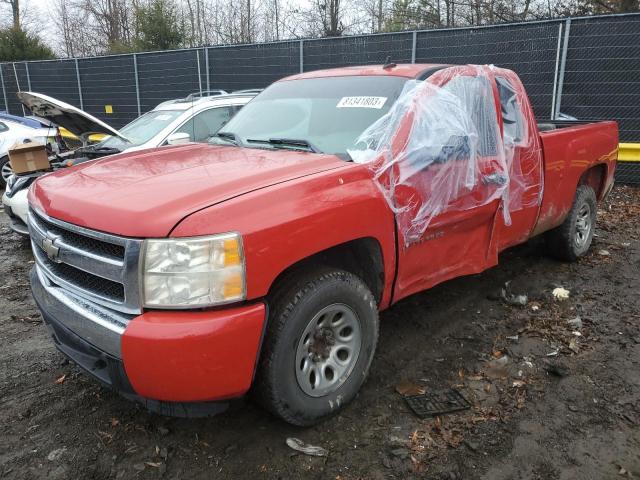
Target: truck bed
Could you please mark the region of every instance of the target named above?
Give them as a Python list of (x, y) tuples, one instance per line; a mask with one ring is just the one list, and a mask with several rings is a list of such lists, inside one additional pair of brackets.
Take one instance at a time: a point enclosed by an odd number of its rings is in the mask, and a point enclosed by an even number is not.
[(544, 123), (540, 133), (541, 143), (544, 162), (544, 174), (545, 182), (543, 199), (534, 234), (538, 234), (555, 227), (562, 223), (572, 205), (577, 186), (581, 183), (587, 183), (593, 187), (599, 200), (603, 197), (613, 181), (618, 144), (618, 130), (617, 123), (612, 121), (593, 122), (577, 121), (553, 121)]

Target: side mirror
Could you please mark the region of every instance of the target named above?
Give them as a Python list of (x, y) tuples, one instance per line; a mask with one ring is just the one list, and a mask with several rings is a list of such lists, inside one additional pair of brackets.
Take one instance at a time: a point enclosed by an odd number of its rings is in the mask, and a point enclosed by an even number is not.
[(187, 133), (180, 132), (176, 132), (172, 134), (167, 138), (167, 144), (170, 145), (177, 145), (189, 143), (191, 139), (190, 135)]
[(471, 154), (471, 149), (470, 140), (468, 136), (451, 135), (446, 144), (442, 146), (440, 153), (435, 159), (435, 163), (444, 163), (450, 160), (468, 159)]

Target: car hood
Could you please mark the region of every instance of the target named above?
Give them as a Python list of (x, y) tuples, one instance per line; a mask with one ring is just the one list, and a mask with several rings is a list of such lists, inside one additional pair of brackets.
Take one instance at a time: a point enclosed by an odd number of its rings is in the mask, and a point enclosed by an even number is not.
[(32, 92), (18, 92), (17, 95), (22, 104), (30, 110), (38, 117), (42, 118), (66, 129), (70, 132), (79, 137), (98, 133), (117, 136), (126, 140), (118, 131), (104, 122), (81, 110), (69, 104), (43, 94)]
[[(252, 149), (229, 146), (215, 146), (201, 143), (166, 147), (116, 155), (45, 175), (37, 180), (30, 190), (29, 199), (31, 205), (54, 218), (95, 230), (132, 237), (166, 237), (179, 221), (196, 211), (246, 193), (300, 177), (345, 166), (345, 162), (334, 156), (292, 151)], [(202, 234), (216, 233), (214, 225)]]

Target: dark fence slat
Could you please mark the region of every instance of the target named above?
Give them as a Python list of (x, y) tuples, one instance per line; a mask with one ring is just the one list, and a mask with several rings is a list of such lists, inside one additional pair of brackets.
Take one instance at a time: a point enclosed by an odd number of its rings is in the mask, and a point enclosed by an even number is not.
[(231, 91), (242, 89), (263, 88), (283, 77), (299, 72), (299, 41), (292, 41), (267, 44), (260, 44), (209, 48), (210, 88)]
[(559, 30), (557, 21), (539, 23), (511, 25), (502, 25), (486, 28), (424, 31), (417, 34), (417, 44), (416, 61), (428, 63), (465, 64), (494, 64), (501, 67), (512, 69), (519, 74), (526, 88), (533, 106), (536, 116), (540, 118), (550, 118)]
[[(137, 111), (137, 103), (133, 59), (132, 55), (79, 59), (80, 80), (82, 87), (84, 110), (116, 128), (119, 128), (138, 116)], [(106, 111), (107, 106), (111, 106), (112, 114)]]
[(388, 56), (395, 63), (410, 63), (412, 59), (412, 32), (404, 33), (350, 37), (343, 37), (327, 39), (309, 40), (304, 42), (304, 70), (308, 71), (352, 65), (361, 65), (382, 64)]
[(563, 90), (562, 112), (587, 120), (599, 120), (610, 119), (619, 121), (621, 141), (640, 142), (640, 65), (640, 15), (629, 15), (572, 20)]
[(137, 54), (141, 108), (142, 112), (149, 111), (162, 101), (184, 97), (191, 93), (200, 92), (200, 85), (198, 77), (198, 52), (191, 50), (183, 50), (181, 51)]

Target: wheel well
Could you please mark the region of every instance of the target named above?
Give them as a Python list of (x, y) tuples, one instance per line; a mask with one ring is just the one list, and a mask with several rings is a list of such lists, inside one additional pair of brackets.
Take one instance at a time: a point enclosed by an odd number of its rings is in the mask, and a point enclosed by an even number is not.
[(591, 187), (594, 191), (598, 200), (601, 200), (604, 193), (604, 186), (607, 173), (607, 166), (604, 164), (599, 164), (590, 168), (584, 172), (579, 181), (578, 186), (587, 185)]
[(347, 271), (361, 278), (368, 286), (377, 302), (381, 302), (384, 286), (384, 268), (382, 252), (379, 242), (375, 239), (367, 237), (350, 241), (327, 249), (300, 260), (279, 274), (270, 287), (269, 295), (274, 289), (285, 277), (289, 277), (301, 271), (318, 265), (322, 265)]

